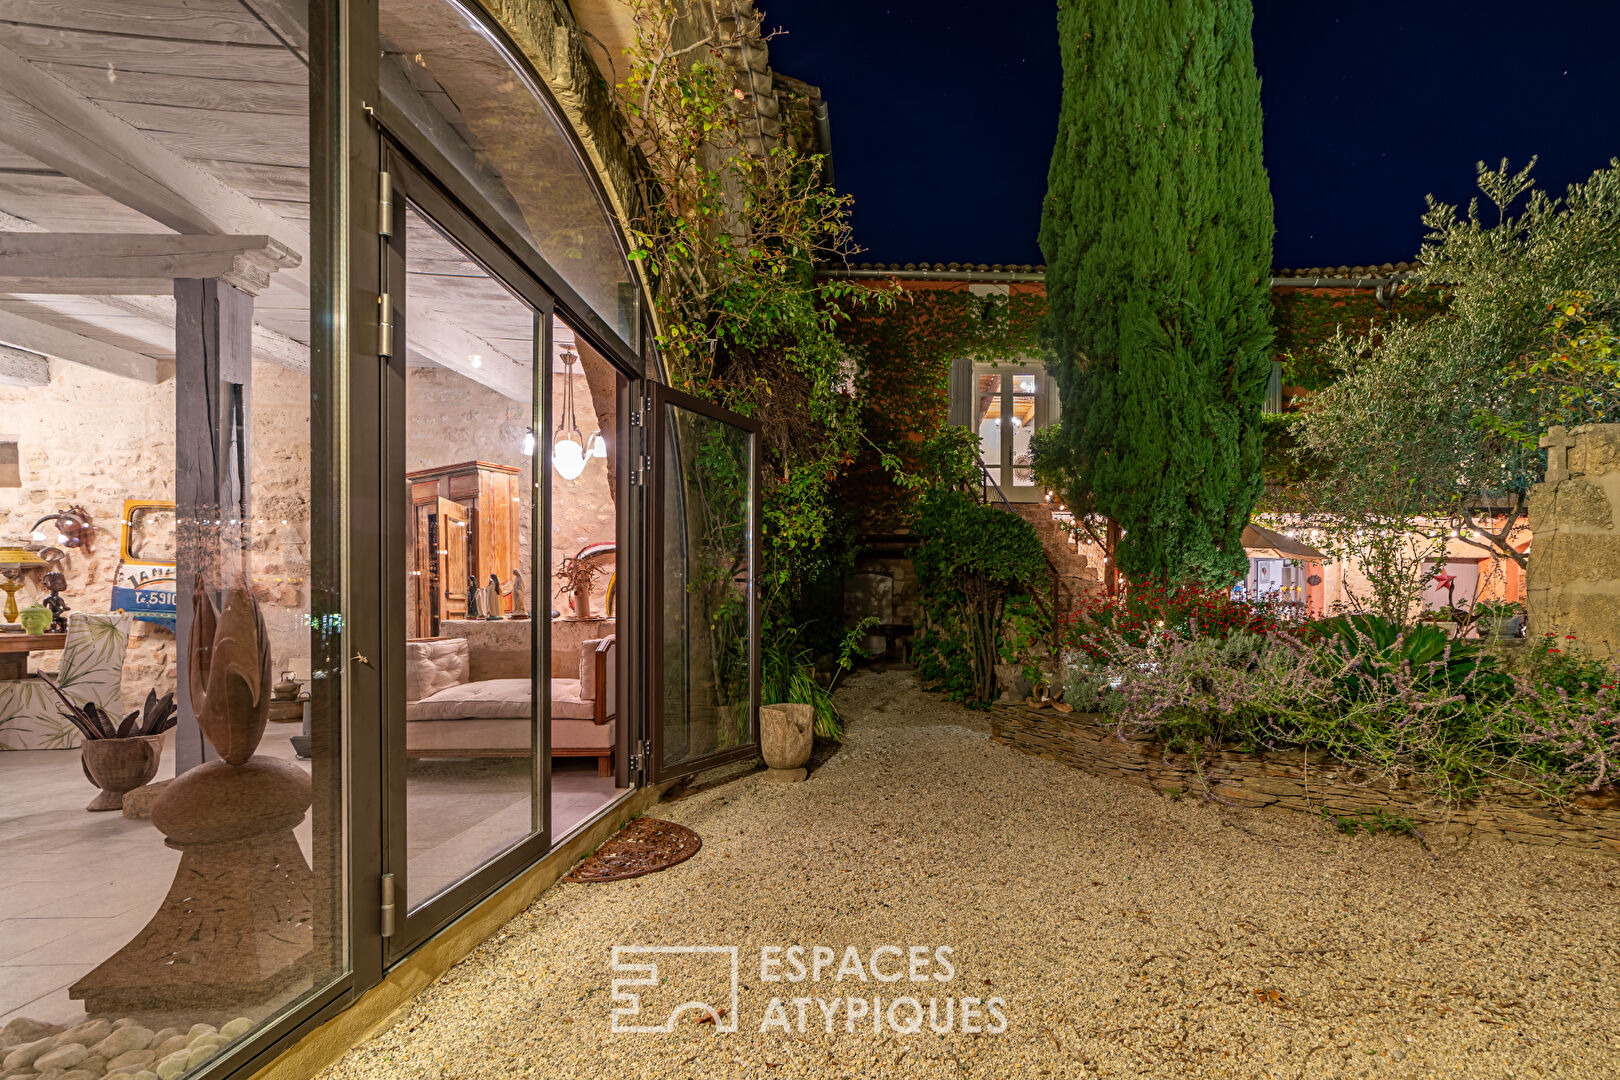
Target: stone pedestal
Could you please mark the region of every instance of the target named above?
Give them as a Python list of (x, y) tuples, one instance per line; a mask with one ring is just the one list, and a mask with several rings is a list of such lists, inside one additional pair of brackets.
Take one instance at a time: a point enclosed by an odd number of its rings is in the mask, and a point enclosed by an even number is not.
[(158, 911), (135, 938), (70, 988), (70, 997), (84, 1002), (88, 1012), (147, 1012), (181, 1008), (242, 1009), (258, 1006), (308, 976), (313, 946), (314, 879), (291, 830), (302, 821), (311, 801), (311, 780), (303, 770), (286, 762), (256, 757), (239, 766), (216, 760), (185, 772), (167, 785), (152, 807), (152, 822), (183, 855), (174, 881)]
[(1530, 490), (1529, 519), (1533, 535), (1527, 579), (1528, 636), (1536, 638), (1545, 633), (1575, 634), (1575, 647), (1590, 656), (1620, 656), (1620, 481), (1620, 424), (1580, 426), (1569, 431), (1555, 427), (1542, 442), (1549, 452), (1547, 479)]

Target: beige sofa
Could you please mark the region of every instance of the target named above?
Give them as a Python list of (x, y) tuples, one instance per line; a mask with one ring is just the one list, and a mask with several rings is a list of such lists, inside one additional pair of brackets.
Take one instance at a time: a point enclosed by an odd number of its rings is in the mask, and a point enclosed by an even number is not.
[[(413, 758), (521, 756), (531, 753), (532, 733), (529, 634), (534, 628), (527, 622), (446, 620), (440, 637), (407, 642), (406, 755)], [(616, 637), (612, 635), (580, 643), (578, 677), (550, 679), (552, 757), (597, 757), (599, 776), (612, 776), (616, 743)]]

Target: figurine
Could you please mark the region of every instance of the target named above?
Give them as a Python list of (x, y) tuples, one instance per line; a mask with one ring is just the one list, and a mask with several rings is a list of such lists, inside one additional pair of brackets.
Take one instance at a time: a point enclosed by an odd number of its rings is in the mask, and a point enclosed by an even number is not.
[(43, 578), (44, 586), (51, 594), (41, 602), (51, 613), (53, 617), (48, 632), (53, 633), (65, 633), (67, 628), (66, 612), (72, 608), (58, 595), (68, 587), (64, 576), (61, 572), (52, 570), (46, 573)]
[(489, 576), (488, 585), (484, 588), (482, 606), (484, 610), (484, 619), (501, 619), (502, 605), (502, 589), (497, 575), (492, 572)]
[(474, 575), (469, 574), (467, 583), (466, 604), (466, 618), (470, 620), (484, 618), (481, 610), (482, 592)]
[(526, 602), (524, 597), (525, 583), (519, 569), (513, 568), (510, 586), (511, 602), (511, 612), (513, 616), (527, 616)]

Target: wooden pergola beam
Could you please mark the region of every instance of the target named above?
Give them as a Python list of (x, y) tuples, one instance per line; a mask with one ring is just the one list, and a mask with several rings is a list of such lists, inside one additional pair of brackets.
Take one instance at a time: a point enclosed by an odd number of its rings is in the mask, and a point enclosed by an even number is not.
[(164, 382), (171, 374), (171, 366), (145, 355), (36, 320), (12, 311), (0, 310), (0, 342), (30, 352), (67, 359), (117, 375), (148, 383)]
[(0, 345), (0, 385), (28, 387), (44, 386), (49, 384), (49, 362), (46, 357), (37, 353)]
[[(161, 145), (158, 141), (109, 112), (7, 48), (0, 46), (0, 141), (182, 234), (266, 234), (299, 258), (310, 248), (307, 232)], [(304, 291), (309, 285), (307, 270), (301, 265), (288, 268), (287, 276)]]
[(269, 235), (187, 235), (119, 233), (0, 232), (0, 292), (87, 295), (162, 295), (170, 293), (175, 278), (221, 278), (250, 295), (258, 295), (269, 283), (272, 272), (298, 265), (300, 256)]

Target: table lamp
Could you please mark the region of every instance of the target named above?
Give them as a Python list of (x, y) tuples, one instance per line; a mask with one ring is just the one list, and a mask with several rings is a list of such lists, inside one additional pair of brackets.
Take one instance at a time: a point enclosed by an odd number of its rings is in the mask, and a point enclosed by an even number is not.
[(0, 589), (7, 593), (3, 614), (6, 622), (14, 623), (18, 620), (19, 610), (15, 596), (16, 591), (21, 587), (20, 576), (26, 569), (45, 565), (45, 561), (33, 551), (17, 547), (0, 547)]

